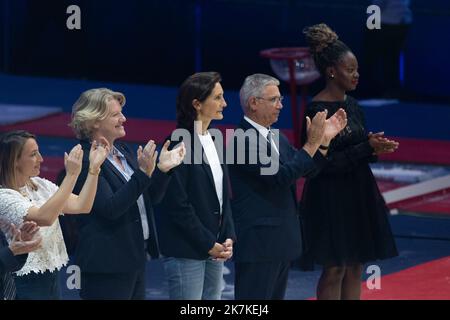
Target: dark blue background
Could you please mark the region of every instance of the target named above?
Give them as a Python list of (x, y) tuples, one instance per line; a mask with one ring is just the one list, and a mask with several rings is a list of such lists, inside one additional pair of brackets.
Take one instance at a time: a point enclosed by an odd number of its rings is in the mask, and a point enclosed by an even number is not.
[[(316, 1), (284, 0), (275, 1), (261, 0), (167, 0), (163, 1), (139, 0), (122, 1), (118, 0), (1, 0), (1, 71), (16, 74), (53, 76), (178, 86), (189, 74), (201, 70), (214, 70), (222, 72), (226, 87), (237, 89), (246, 75), (257, 72), (272, 73), (268, 61), (258, 56), (260, 50), (273, 47), (306, 45), (301, 30), (306, 26), (324, 21), (337, 31), (341, 39), (349, 45), (357, 56), (361, 56), (363, 35), (367, 17), (366, 9), (370, 1), (360, 0), (320, 0)], [(405, 86), (415, 96), (433, 99), (450, 98), (448, 79), (450, 44), (450, 2), (445, 0), (412, 1), (414, 20), (408, 37), (405, 55)], [(72, 3), (81, 7), (81, 31), (69, 31), (66, 27), (66, 7)]]

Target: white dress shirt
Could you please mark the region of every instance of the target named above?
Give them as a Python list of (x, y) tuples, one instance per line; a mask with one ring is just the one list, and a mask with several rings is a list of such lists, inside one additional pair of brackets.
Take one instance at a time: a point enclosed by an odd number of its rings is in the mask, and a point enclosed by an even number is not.
[[(256, 129), (257, 129), (260, 134), (267, 140), (269, 140), (267, 138), (269, 134), (273, 135), (273, 134), (270, 130), (270, 128), (267, 128), (257, 123), (246, 116), (244, 116), (244, 119), (248, 122)], [(271, 144), (275, 151), (279, 154), (279, 152), (278, 148), (275, 143), (273, 139), (271, 139)]]
[(198, 135), (200, 141), (202, 145), (204, 150), (211, 169), (214, 181), (215, 189), (220, 205), (220, 213), (222, 213), (223, 199), (223, 172), (218, 155), (214, 142), (209, 132), (204, 135)]

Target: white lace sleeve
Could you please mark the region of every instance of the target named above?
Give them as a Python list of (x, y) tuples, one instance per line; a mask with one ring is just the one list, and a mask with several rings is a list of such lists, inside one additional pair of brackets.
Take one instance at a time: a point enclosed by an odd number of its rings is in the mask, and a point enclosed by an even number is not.
[(6, 231), (11, 223), (12, 223), (18, 226), (23, 222), (24, 218), (28, 213), (29, 208), (33, 206), (33, 205), (29, 200), (24, 197), (18, 192), (12, 189), (2, 188), (0, 191), (0, 227), (2, 231)]
[(41, 188), (45, 189), (50, 198), (50, 196), (51, 196), (58, 191), (59, 187), (51, 181), (44, 178), (36, 177), (32, 178), (32, 179), (34, 183), (38, 184), (38, 187)]
[[(45, 197), (49, 199), (51, 197), (59, 190), (59, 187), (51, 181), (44, 178), (37, 177), (33, 177), (35, 178), (32, 178), (33, 182), (38, 185), (38, 189), (40, 190), (40, 193), (45, 195)], [(59, 215), (63, 216), (65, 214), (61, 211)]]
[[(49, 181), (38, 177), (30, 178), (35, 186), (32, 187), (28, 184), (20, 188), (20, 192), (10, 189), (0, 189), (0, 221), (11, 223), (19, 224), (23, 222), (24, 218), (28, 213), (29, 208), (33, 206), (40, 209), (59, 188)], [(51, 226), (41, 226), (39, 231), (42, 237), (41, 247), (29, 253), (25, 264), (21, 269), (15, 273), (19, 276), (29, 274), (30, 272), (39, 273), (48, 271), (60, 270), (68, 261), (68, 257), (60, 225), (57, 218)], [(24, 193), (26, 197), (22, 196)]]

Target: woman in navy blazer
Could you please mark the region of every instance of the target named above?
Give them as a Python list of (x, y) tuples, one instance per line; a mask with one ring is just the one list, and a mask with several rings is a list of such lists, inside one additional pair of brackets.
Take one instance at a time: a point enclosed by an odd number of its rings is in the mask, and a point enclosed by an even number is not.
[(79, 239), (76, 251), (76, 264), (81, 268), (81, 287), (80, 296), (84, 299), (145, 299), (145, 272), (146, 256), (148, 252), (154, 257), (159, 257), (158, 245), (152, 205), (160, 201), (170, 180), (169, 170), (181, 163), (185, 151), (183, 145), (171, 151), (167, 150), (169, 141), (163, 146), (158, 164), (156, 165), (157, 153), (155, 144), (151, 139), (143, 149), (140, 145), (137, 151), (137, 156), (124, 144), (115, 141), (125, 136), (124, 123), (126, 119), (121, 111), (125, 103), (124, 94), (104, 88), (89, 90), (83, 93), (73, 107), (72, 120), (71, 125), (81, 142), (83, 149), (88, 149), (91, 141), (97, 139), (106, 139), (111, 147), (111, 152), (101, 167), (101, 172), (90, 173), (86, 156), (83, 162), (83, 168), (74, 191), (78, 191), (88, 173), (99, 174), (97, 192), (91, 214), (80, 222)]
[(164, 266), (169, 285), (169, 294), (171, 299), (208, 300), (220, 299), (222, 287), (223, 263), (232, 256), (232, 250), (235, 234), (232, 220), (227, 167), (220, 158), (223, 153), (223, 144), (221, 139), (213, 140), (213, 135), (219, 131), (208, 128), (212, 120), (219, 120), (223, 118), (222, 111), (226, 106), (220, 81), (220, 74), (213, 72), (202, 72), (190, 76), (180, 87), (177, 99), (177, 129), (172, 135), (173, 141), (176, 135), (184, 136), (187, 152), (184, 162), (173, 171), (173, 175), (161, 204), (162, 211), (159, 229), (161, 251), (164, 256)]

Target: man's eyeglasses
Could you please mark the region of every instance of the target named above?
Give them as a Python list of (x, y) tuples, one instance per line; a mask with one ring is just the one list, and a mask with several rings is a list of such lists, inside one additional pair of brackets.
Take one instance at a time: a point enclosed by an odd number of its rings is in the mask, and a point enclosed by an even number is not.
[(276, 96), (271, 98), (258, 97), (254, 97), (257, 99), (261, 99), (269, 102), (273, 104), (274, 105), (279, 102), (279, 103), (283, 103), (282, 102), (284, 98), (283, 96)]

